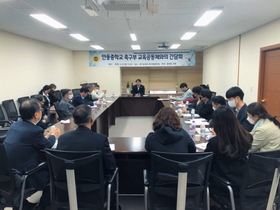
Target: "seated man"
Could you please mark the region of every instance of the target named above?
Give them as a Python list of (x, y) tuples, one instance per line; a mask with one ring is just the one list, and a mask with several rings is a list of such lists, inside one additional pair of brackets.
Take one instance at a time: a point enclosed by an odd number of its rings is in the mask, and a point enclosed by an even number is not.
[[(26, 99), (21, 105), (19, 109), (20, 114), (22, 119), (12, 124), (7, 134), (7, 136), (4, 142), (5, 149), (11, 165), (12, 167), (20, 172), (28, 171), (36, 167), (40, 164), (40, 150), (47, 148), (51, 148), (54, 144), (56, 139), (60, 134), (60, 130), (56, 128), (48, 133), (45, 137), (44, 134), (44, 130), (40, 127), (35, 125), (41, 120), (42, 114), (42, 109), (39, 103), (36, 99)], [(49, 197), (49, 192), (46, 187), (49, 182), (47, 169), (44, 169), (37, 172), (31, 176), (27, 179), (26, 188), (33, 188), (36, 190), (43, 190), (43, 194), (37, 209), (41, 206), (44, 207), (49, 204), (49, 199), (45, 199)], [(25, 203), (29, 203), (26, 200)]]
[(200, 93), (201, 100), (198, 101), (197, 104), (195, 111), (195, 113), (199, 114), (200, 116), (200, 117), (204, 118), (208, 121), (212, 119), (212, 115), (213, 111), (214, 111), (212, 107), (212, 103), (211, 99), (212, 95), (211, 91), (207, 89), (202, 89)]
[[(48, 128), (51, 124), (50, 123), (49, 113), (49, 109), (43, 109), (42, 112), (42, 116), (41, 120), (36, 124), (39, 126), (43, 129), (44, 129)], [(38, 100), (42, 108), (43, 108), (44, 102), (45, 104), (45, 100), (43, 96), (44, 95), (39, 94), (33, 96), (34, 99)]]
[(63, 97), (59, 103), (59, 105), (58, 107), (61, 112), (61, 114), (63, 114), (64, 115), (60, 117), (63, 119), (64, 119), (72, 115), (72, 113), (74, 109), (74, 106), (69, 102), (72, 100), (73, 96), (73, 94), (71, 90), (69, 89), (62, 89), (61, 91), (62, 97)]
[(241, 88), (240, 88), (236, 86), (235, 87), (231, 87), (226, 93), (226, 97), (228, 100), (228, 105), (232, 108), (234, 108), (235, 115), (236, 115), (238, 120), (243, 128), (249, 132), (253, 129), (254, 125), (251, 124), (247, 119), (247, 106), (243, 101), (244, 93)]
[(85, 99), (88, 94), (89, 90), (88, 88), (81, 88), (80, 90), (80, 94), (75, 95), (74, 99), (73, 99), (72, 103), (74, 107), (78, 106), (82, 104), (84, 104), (92, 106), (94, 105), (94, 102), (92, 101), (88, 101)]
[(92, 116), (92, 112), (91, 108), (84, 104), (75, 108), (73, 114), (74, 122), (78, 125), (77, 129), (66, 133), (60, 136), (57, 147), (58, 150), (75, 151), (89, 151), (100, 150), (102, 151), (102, 155), (104, 170), (104, 174), (106, 175), (110, 174), (114, 172), (116, 168), (115, 159), (110, 148), (107, 136), (93, 132), (91, 129), (94, 120)]
[(184, 101), (185, 99), (189, 99), (193, 98), (193, 94), (191, 90), (189, 89), (187, 84), (186, 83), (182, 83), (181, 82), (180, 87), (182, 91), (183, 92), (184, 92), (182, 96), (175, 97), (174, 100), (177, 101)]
[(86, 85), (86, 89), (87, 87), (89, 91), (87, 97), (86, 95), (85, 100), (91, 102), (89, 101), (94, 101), (97, 99), (94, 100), (92, 96), (93, 91), (94, 93), (95, 85), (91, 83), (90, 83)]
[(131, 92), (133, 95), (134, 96), (141, 96), (145, 95), (145, 86), (141, 84), (141, 80), (139, 79), (138, 79), (134, 82), (137, 84), (133, 85)]
[(95, 100), (101, 99), (106, 97), (106, 94), (107, 90), (102, 90), (100, 93), (100, 86), (97, 84), (96, 84), (93, 91), (92, 90), (91, 96), (92, 94), (92, 98), (95, 102)]

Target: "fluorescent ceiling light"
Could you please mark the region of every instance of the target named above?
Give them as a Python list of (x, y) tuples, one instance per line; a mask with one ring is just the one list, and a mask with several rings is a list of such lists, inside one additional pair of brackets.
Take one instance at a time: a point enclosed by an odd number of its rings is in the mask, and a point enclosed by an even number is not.
[(130, 34), (130, 36), (133, 41), (137, 41), (136, 35), (134, 34)]
[(211, 11), (206, 11), (199, 19), (194, 25), (195, 26), (205, 26), (207, 25), (212, 21), (219, 15), (220, 15), (222, 11), (220, 10), (209, 10)]
[(180, 47), (181, 44), (174, 44), (169, 48), (172, 49), (178, 49), (176, 48)]
[(192, 37), (196, 35), (196, 32), (188, 32), (184, 34), (181, 38), (181, 40), (188, 40), (192, 38)]
[(69, 35), (81, 41), (89, 41), (89, 39), (85, 37), (80, 34), (71, 34)]
[(135, 50), (140, 50), (140, 48), (141, 50), (140, 45), (131, 45), (132, 49)]
[(42, 14), (30, 14), (30, 16), (46, 24), (55, 28), (67, 28), (66, 26), (60, 23), (46, 15)]
[(95, 48), (97, 50), (103, 50), (105, 49), (98, 45), (90, 45), (90, 47)]

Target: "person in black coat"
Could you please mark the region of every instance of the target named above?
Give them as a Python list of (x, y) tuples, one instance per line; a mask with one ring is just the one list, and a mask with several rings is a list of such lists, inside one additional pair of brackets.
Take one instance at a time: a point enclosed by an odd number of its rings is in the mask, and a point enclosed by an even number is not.
[(88, 88), (81, 88), (80, 90), (80, 94), (75, 95), (75, 96), (72, 101), (73, 106), (76, 107), (82, 104), (84, 104), (92, 106), (94, 105), (94, 102), (92, 101), (87, 101), (86, 98), (88, 94), (89, 90)]
[(55, 95), (54, 91), (56, 90), (56, 85), (52, 83), (53, 84), (50, 84), (51, 89), (49, 93), (50, 102), (50, 106), (53, 106), (53, 103), (58, 102), (56, 101), (60, 101), (59, 100)]
[[(212, 120), (213, 124), (213, 128), (216, 136), (210, 139), (204, 152), (214, 152), (211, 169), (212, 173), (216, 174), (221, 177), (231, 182), (233, 187), (234, 192), (238, 192), (242, 183), (241, 182), (242, 178), (244, 174), (247, 160), (247, 156), (253, 140), (251, 134), (242, 128), (234, 114), (230, 108), (226, 106), (220, 106), (214, 111)], [(211, 179), (209, 182), (210, 188), (210, 194), (212, 193), (219, 194), (223, 195), (228, 193), (228, 190), (220, 186), (219, 183)]]
[(212, 96), (212, 94), (210, 90), (206, 89), (202, 89), (200, 92), (201, 99), (197, 102), (197, 107), (196, 105), (195, 113), (199, 114), (200, 116), (200, 117), (204, 118), (208, 121), (211, 120), (213, 111), (211, 98)]
[[(60, 134), (60, 130), (56, 128), (48, 133), (48, 135), (44, 136), (44, 130), (40, 127), (36, 125), (41, 119), (42, 115), (42, 111), (41, 107), (39, 103), (36, 99), (26, 99), (21, 105), (19, 109), (20, 114), (22, 119), (12, 124), (8, 131), (7, 136), (4, 142), (4, 146), (7, 153), (8, 158), (12, 167), (20, 172), (25, 172), (30, 170), (38, 166), (41, 162), (40, 157), (41, 150), (45, 148), (51, 148), (54, 144), (56, 139)], [(43, 170), (40, 170), (34, 174), (27, 178), (26, 188), (33, 188), (36, 190), (40, 190), (44, 189), (49, 182), (47, 169)]]
[(51, 92), (51, 87), (49, 85), (45, 85), (39, 92), (39, 94), (43, 95), (44, 97), (44, 103), (43, 107), (44, 111), (45, 109), (49, 109), (51, 106), (51, 101), (49, 96), (50, 90)]
[(180, 123), (180, 120), (176, 112), (172, 108), (168, 107), (164, 107), (156, 114), (153, 124), (153, 128), (154, 132), (149, 133), (146, 139), (145, 144), (145, 148), (148, 152), (155, 151), (169, 152), (180, 153), (188, 153), (188, 152), (192, 153), (196, 152), (196, 148), (194, 142), (190, 137), (188, 133), (183, 129)]
[(103, 168), (105, 176), (112, 173), (115, 171), (116, 167), (115, 159), (110, 148), (107, 136), (93, 132), (91, 129), (93, 122), (92, 112), (91, 108), (84, 104), (80, 105), (74, 109), (73, 114), (74, 122), (78, 125), (77, 129), (66, 133), (60, 136), (57, 147), (58, 150), (75, 151), (90, 151), (101, 150), (102, 152)]
[(141, 84), (141, 80), (139, 79), (138, 79), (134, 82), (136, 82), (136, 85), (133, 86), (131, 92), (133, 95), (134, 96), (141, 96), (145, 95), (145, 87)]

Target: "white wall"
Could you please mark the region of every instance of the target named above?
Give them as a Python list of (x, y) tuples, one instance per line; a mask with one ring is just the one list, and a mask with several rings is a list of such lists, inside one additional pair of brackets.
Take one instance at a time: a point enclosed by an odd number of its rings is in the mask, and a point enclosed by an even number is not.
[(204, 58), (203, 62), (204, 66), (203, 71), (203, 83), (209, 84), (212, 89), (217, 91), (217, 94), (225, 96), (225, 92), (232, 86), (236, 86), (239, 80), (239, 86), (245, 93), (244, 101), (248, 104), (252, 102), (257, 101), (258, 89), (259, 60), (260, 56), (260, 48), (280, 43), (280, 19), (271, 23), (241, 35), (240, 56), (240, 64), (239, 77), (237, 78), (238, 61), (237, 57), (238, 53), (238, 37), (232, 39), (212, 47), (204, 51)]
[(88, 51), (84, 51), (80, 52), (76, 51), (75, 53), (74, 51), (74, 67), (75, 77), (74, 79), (75, 87), (80, 87), (79, 85), (82, 81), (91, 82), (95, 82), (99, 84), (101, 90), (106, 89), (107, 91), (107, 96), (111, 96), (114, 91), (115, 96), (116, 95), (120, 95), (121, 93), (121, 72), (120, 67), (90, 67), (89, 64), (89, 53)]
[(0, 104), (3, 100), (10, 99), (14, 99), (16, 103), (18, 97), (27, 96), (38, 93), (44, 85), (52, 83), (56, 84), (58, 89), (61, 89), (67, 87), (72, 87), (74, 84), (73, 57), (73, 53), (72, 51), (34, 40), (11, 34), (6, 32), (0, 31), (0, 82), (1, 86), (0, 99)]

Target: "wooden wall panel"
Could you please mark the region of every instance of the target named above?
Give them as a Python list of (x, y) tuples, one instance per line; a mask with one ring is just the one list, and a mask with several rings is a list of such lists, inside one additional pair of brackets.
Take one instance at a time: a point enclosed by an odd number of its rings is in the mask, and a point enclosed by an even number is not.
[(191, 66), (169, 67), (121, 67), (122, 81), (122, 87), (123, 85), (122, 92), (125, 93), (126, 91), (126, 83), (129, 82), (134, 84), (136, 79), (141, 79), (143, 84), (146, 89), (146, 93), (151, 90), (172, 90), (181, 91), (179, 86), (182, 82), (186, 82), (190, 88), (202, 84), (203, 59), (203, 52), (196, 52), (196, 66)]

